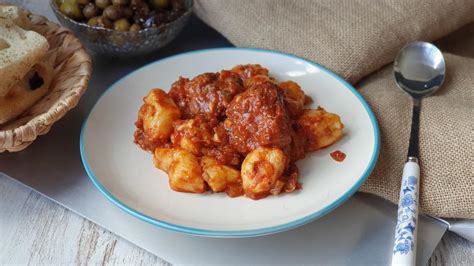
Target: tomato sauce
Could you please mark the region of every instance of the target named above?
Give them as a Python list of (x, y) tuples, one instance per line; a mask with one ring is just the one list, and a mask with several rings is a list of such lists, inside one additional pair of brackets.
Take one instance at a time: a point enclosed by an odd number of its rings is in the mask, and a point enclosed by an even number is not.
[[(268, 193), (275, 194), (297, 190), (302, 187), (298, 181), (299, 171), (294, 163), (305, 157), (305, 153), (328, 146), (340, 138), (327, 139), (335, 134), (332, 125), (339, 122), (333, 115), (326, 119), (324, 108), (311, 111), (304, 106), (313, 100), (303, 92), (297, 83), (290, 81), (280, 82), (268, 76), (268, 70), (258, 65), (239, 65), (230, 70), (225, 70), (215, 73), (204, 73), (191, 79), (182, 77), (173, 83), (167, 95), (175, 104), (174, 108), (179, 109), (180, 119), (168, 121), (172, 127), (172, 134), (166, 139), (151, 138), (152, 132), (144, 129), (144, 119), (153, 115), (156, 110), (146, 104), (141, 107), (133, 140), (143, 149), (152, 152), (157, 148), (183, 148), (198, 157), (210, 156), (216, 159), (220, 164), (230, 166), (239, 171), (246, 155), (259, 147), (279, 148), (286, 156), (283, 166), (285, 170), (283, 175), (279, 177), (271, 191), (260, 195), (264, 198)], [(243, 195), (242, 183), (231, 183), (226, 190), (227, 194), (232, 197)], [(331, 152), (332, 159), (342, 162), (346, 155), (340, 151)], [(265, 169), (267, 174), (273, 171), (264, 165), (255, 165)], [(318, 145), (310, 145), (318, 140)]]
[(330, 154), (331, 158), (334, 160), (338, 162), (342, 162), (346, 158), (346, 154), (340, 151), (341, 150), (337, 150), (331, 153)]

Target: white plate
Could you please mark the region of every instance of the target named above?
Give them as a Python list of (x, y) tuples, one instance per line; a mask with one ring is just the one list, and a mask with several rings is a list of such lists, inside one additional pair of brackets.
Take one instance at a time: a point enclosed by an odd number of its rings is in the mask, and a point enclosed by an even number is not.
[[(92, 109), (82, 128), (80, 146), (82, 159), (87, 172), (95, 186), (111, 201), (129, 214), (158, 226), (184, 233), (217, 237), (241, 237), (263, 235), (291, 229), (309, 222), (329, 212), (344, 202), (360, 187), (372, 170), (377, 160), (380, 140), (376, 119), (367, 104), (354, 88), (333, 73), (316, 64), (294, 56), (271, 51), (252, 49), (225, 48), (196, 51), (163, 59), (148, 65), (124, 77), (109, 88)], [(323, 106), (327, 111), (339, 114), (345, 126), (345, 134), (342, 140), (329, 148), (307, 154), (306, 158), (298, 162), (303, 189), (296, 192), (274, 196), (255, 201), (245, 197), (229, 198), (225, 193), (209, 194), (194, 194), (173, 192), (169, 187), (167, 175), (153, 166), (151, 154), (143, 151), (133, 143), (134, 122), (143, 98), (151, 88), (159, 87), (168, 90), (171, 84), (180, 76), (191, 77), (206, 72), (215, 72), (248, 63), (258, 63), (270, 69), (270, 75), (280, 80), (293, 80), (299, 83), (306, 93), (315, 100), (311, 107)], [(348, 155), (342, 163), (335, 162), (328, 153), (339, 149)]]

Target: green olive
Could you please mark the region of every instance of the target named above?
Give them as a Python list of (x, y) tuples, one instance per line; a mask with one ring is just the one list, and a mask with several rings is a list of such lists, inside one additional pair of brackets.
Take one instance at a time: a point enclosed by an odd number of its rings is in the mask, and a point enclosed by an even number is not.
[(106, 7), (103, 11), (103, 16), (113, 21), (115, 21), (122, 18), (123, 17), (122, 10), (119, 6), (114, 6), (113, 5)]
[(170, 5), (170, 0), (148, 0), (149, 3), (153, 8), (158, 9), (165, 9), (169, 7)]
[(61, 4), (60, 9), (61, 13), (62, 13), (68, 17), (75, 20), (80, 20), (82, 17), (82, 13), (80, 9), (78, 4), (74, 4), (67, 2), (65, 2)]
[(134, 13), (131, 7), (123, 7), (122, 10), (123, 16), (128, 19), (132, 18), (134, 14)]
[(102, 16), (100, 16), (99, 18), (98, 16), (97, 22), (97, 26), (110, 29), (113, 27), (113, 23), (108, 19)]
[(123, 18), (124, 19), (120, 19), (114, 22), (114, 29), (118, 31), (129, 31), (130, 27), (130, 24), (127, 19)]
[(128, 5), (130, 1), (128, 0), (112, 0), (112, 4), (115, 5), (124, 6)]
[(105, 9), (106, 7), (111, 5), (111, 1), (109, 0), (95, 0), (95, 3), (97, 7), (101, 9)]
[(129, 31), (132, 32), (137, 32), (141, 30), (141, 26), (138, 24), (135, 23), (131, 25)]
[(90, 3), (84, 7), (82, 11), (85, 18), (89, 19), (98, 15), (99, 11), (99, 10), (94, 4)]
[(94, 17), (90, 18), (87, 22), (88, 25), (93, 26), (98, 26), (98, 21), (99, 17)]
[(90, 0), (77, 0), (77, 3), (81, 5), (86, 5), (90, 3)]

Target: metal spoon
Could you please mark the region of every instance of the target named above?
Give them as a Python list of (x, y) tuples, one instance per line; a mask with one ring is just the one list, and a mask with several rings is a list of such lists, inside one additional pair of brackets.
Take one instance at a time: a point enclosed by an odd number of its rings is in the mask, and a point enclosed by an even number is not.
[(418, 203), (420, 171), (419, 164), (419, 117), (421, 105), (421, 99), (432, 94), (439, 89), (443, 82), (445, 77), (445, 62), (441, 52), (435, 45), (425, 42), (413, 42), (402, 48), (396, 58), (394, 64), (394, 73), (397, 85), (413, 98), (413, 109), (411, 130), (407, 160), (404, 166), (400, 194), (400, 198), (398, 208), (398, 214), (392, 260), (392, 265), (415, 265), (416, 259), (416, 244), (418, 213)]

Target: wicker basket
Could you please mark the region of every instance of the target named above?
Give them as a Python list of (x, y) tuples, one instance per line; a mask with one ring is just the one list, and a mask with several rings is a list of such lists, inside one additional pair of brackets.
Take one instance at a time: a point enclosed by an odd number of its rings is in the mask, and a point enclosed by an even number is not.
[(50, 51), (56, 59), (54, 65), (54, 77), (48, 92), (44, 97), (28, 110), (14, 120), (0, 127), (0, 152), (8, 151), (15, 152), (24, 149), (29, 145), (40, 135), (46, 134), (54, 123), (60, 119), (70, 110), (77, 105), (80, 98), (84, 93), (87, 87), (90, 77), (92, 69), (91, 59), (77, 38), (67, 29), (49, 21), (44, 17), (35, 15), (31, 15), (32, 29), (46, 37), (50, 45)]

